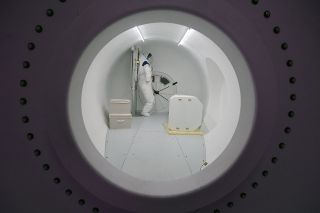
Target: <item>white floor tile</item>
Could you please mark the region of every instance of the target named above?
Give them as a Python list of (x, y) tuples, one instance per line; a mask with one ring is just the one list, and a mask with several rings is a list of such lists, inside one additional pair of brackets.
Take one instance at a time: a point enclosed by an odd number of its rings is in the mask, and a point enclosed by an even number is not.
[(121, 169), (122, 166), (130, 149), (131, 143), (132, 145), (132, 140), (137, 131), (137, 129), (130, 129), (128, 130), (113, 130), (109, 131), (109, 133), (107, 137), (106, 152), (106, 158), (115, 166), (120, 169)]
[(163, 125), (167, 120), (167, 113), (155, 114), (149, 117), (134, 117), (132, 121), (132, 127), (129, 129), (110, 130), (107, 136), (106, 155), (110, 163), (127, 173), (138, 178), (147, 180), (160, 181), (176, 179), (184, 177), (199, 171), (205, 157), (205, 153), (204, 140), (202, 136), (180, 136), (168, 135), (164, 129)]
[(184, 153), (187, 161), (191, 169), (193, 174), (200, 171), (201, 167), (203, 164), (205, 160), (205, 152), (206, 154), (204, 140), (203, 136), (183, 135), (179, 135), (177, 136), (176, 136), (180, 146)]
[(149, 117), (143, 117), (144, 119), (142, 124), (140, 128), (143, 131), (159, 131), (164, 133), (165, 131), (164, 127), (163, 129), (163, 125), (166, 121), (167, 123), (167, 113), (161, 113), (159, 114), (154, 114)]
[(165, 133), (155, 132), (144, 132), (140, 131), (134, 141), (134, 143), (124, 164), (123, 171), (128, 173), (136, 177), (141, 177), (148, 180), (152, 180), (156, 181), (165, 180), (176, 179), (190, 175), (190, 171), (179, 146), (174, 136), (170, 136)]

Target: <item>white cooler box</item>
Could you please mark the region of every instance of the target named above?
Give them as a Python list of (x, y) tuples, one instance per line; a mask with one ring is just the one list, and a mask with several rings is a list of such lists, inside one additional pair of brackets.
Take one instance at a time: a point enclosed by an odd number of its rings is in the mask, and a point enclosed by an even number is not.
[(110, 129), (119, 129), (130, 128), (131, 126), (132, 119), (132, 115), (130, 114), (109, 114), (109, 119)]
[(131, 112), (131, 101), (127, 99), (111, 99), (110, 101), (109, 114), (130, 114)]

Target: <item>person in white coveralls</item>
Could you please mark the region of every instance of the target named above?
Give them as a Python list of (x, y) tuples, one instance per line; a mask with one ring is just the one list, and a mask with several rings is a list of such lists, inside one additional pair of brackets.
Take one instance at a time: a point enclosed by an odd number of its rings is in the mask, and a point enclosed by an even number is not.
[(142, 93), (145, 101), (144, 105), (142, 109), (141, 115), (146, 116), (150, 116), (150, 113), (153, 107), (155, 100), (155, 99), (152, 86), (152, 68), (149, 61), (153, 54), (149, 53), (147, 57), (141, 54), (140, 57), (139, 61), (140, 61), (138, 76), (138, 83), (140, 90)]

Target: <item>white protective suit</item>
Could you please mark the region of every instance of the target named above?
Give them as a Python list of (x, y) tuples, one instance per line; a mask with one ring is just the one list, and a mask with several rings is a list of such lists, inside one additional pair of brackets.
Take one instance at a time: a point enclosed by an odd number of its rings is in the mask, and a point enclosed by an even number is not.
[(140, 56), (140, 65), (138, 75), (138, 84), (141, 92), (142, 92), (144, 99), (145, 103), (142, 110), (141, 115), (146, 116), (150, 116), (150, 111), (151, 111), (154, 104), (155, 99), (154, 97), (152, 85), (152, 70), (150, 65), (148, 61), (144, 56)]

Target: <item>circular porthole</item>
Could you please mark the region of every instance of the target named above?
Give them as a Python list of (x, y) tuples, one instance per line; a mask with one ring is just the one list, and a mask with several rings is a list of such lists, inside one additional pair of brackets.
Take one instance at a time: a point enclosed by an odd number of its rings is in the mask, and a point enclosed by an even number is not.
[[(251, 103), (243, 103), (250, 110), (250, 115), (244, 116), (252, 119), (248, 127), (252, 126), (253, 115), (255, 111), (253, 85), (246, 62), (230, 39), (224, 45), (230, 46), (237, 55), (231, 57), (241, 65), (232, 64), (221, 48), (206, 36), (198, 31), (198, 28), (211, 29), (198, 22), (194, 27), (166, 22), (155, 22), (136, 26), (126, 29), (125, 21), (129, 22), (134, 18), (130, 17), (106, 29), (95, 39), (91, 43), (80, 60), (75, 72), (75, 76), (82, 71), (87, 72), (85, 79), (80, 80), (83, 84), (81, 99), (81, 107), (83, 120), (90, 139), (98, 151), (116, 167), (129, 174), (138, 178), (154, 181), (162, 181), (181, 178), (199, 172), (213, 162), (221, 154), (231, 141), (239, 121), (241, 105), (241, 95), (237, 74), (247, 75), (247, 79), (243, 84), (251, 84), (252, 90), (247, 92), (243, 97), (251, 97)], [(165, 126), (168, 122), (169, 107), (170, 97), (178, 94), (197, 98), (202, 105), (201, 116), (202, 121), (199, 132), (194, 131), (167, 133)], [(155, 101), (151, 116), (147, 118), (139, 116), (143, 103), (141, 92), (139, 88), (133, 91), (132, 77), (136, 71), (131, 64), (135, 52), (134, 48), (143, 51), (151, 52), (153, 56), (153, 88)], [(133, 105), (127, 113), (134, 114), (130, 121), (132, 125), (123, 130), (109, 128), (111, 122), (107, 120), (111, 113), (109, 103), (113, 98), (130, 100)], [(91, 46), (97, 46), (96, 55), (91, 64), (83, 64), (86, 58), (93, 58), (87, 53)], [(109, 41), (108, 36), (115, 26), (121, 30), (120, 24), (124, 25), (124, 31)], [(210, 32), (206, 32), (214, 38), (226, 36), (216, 28), (212, 28)], [(80, 104), (76, 102), (71, 105), (72, 109)], [(192, 116), (187, 112), (183, 117)], [(71, 99), (76, 95), (70, 94)], [(89, 70), (82, 70), (86, 66)], [(138, 93), (135, 98), (133, 92)], [(183, 110), (183, 106), (177, 110)], [(101, 46), (96, 44), (100, 42)]]
[[(230, 38), (215, 26), (195, 16), (185, 13), (174, 11), (150, 11), (132, 15), (117, 22), (102, 31), (88, 46), (81, 56), (75, 69), (70, 88), (69, 99), (69, 117), (74, 136), (84, 156), (90, 160), (87, 145), (91, 142), (99, 153), (107, 159), (102, 167), (96, 162), (90, 161), (93, 167), (107, 179), (136, 193), (145, 193), (156, 196), (170, 196), (189, 192), (208, 184), (223, 175), (233, 164), (247, 144), (254, 120), (255, 108), (255, 96), (254, 87), (249, 68), (243, 56)], [(137, 48), (141, 52), (151, 52), (153, 56), (153, 87), (155, 102), (150, 118), (141, 116), (135, 112), (141, 110), (141, 98), (138, 93), (135, 101), (132, 93), (138, 91), (133, 91), (132, 80), (135, 70), (131, 63), (138, 59), (132, 59)], [(168, 115), (173, 116), (174, 107), (170, 98), (175, 94), (182, 94), (177, 97), (194, 97), (202, 104), (200, 133), (184, 131), (176, 131), (171, 134), (166, 130), (165, 125), (169, 122)], [(136, 104), (135, 109), (124, 113), (132, 113), (131, 124), (124, 129), (113, 129), (111, 122), (112, 110), (110, 104), (110, 100), (122, 98)], [(134, 181), (130, 176), (143, 180), (149, 181), (150, 185), (142, 190), (131, 187), (137, 184), (128, 185), (113, 173), (105, 172), (110, 164), (120, 170), (118, 174)], [(219, 172), (210, 171), (218, 166), (209, 167), (226, 149), (232, 141), (238, 145), (237, 149), (226, 151), (231, 152), (233, 157), (226, 161)], [(168, 184), (165, 181), (176, 181), (184, 178), (186, 184), (172, 188), (168, 191), (154, 190), (154, 185)], [(192, 175), (207, 176), (207, 181), (200, 181), (190, 185), (197, 177)], [(184, 113), (183, 117), (192, 116), (197, 113), (193, 106), (192, 115)], [(187, 108), (189, 103), (179, 107), (177, 111)], [(236, 128), (246, 122), (246, 127), (241, 130)], [(78, 88), (83, 82), (82, 91)], [(83, 118), (82, 123), (76, 118)], [(165, 93), (157, 92), (164, 89)], [(170, 94), (169, 88), (174, 88)], [(169, 112), (169, 103), (172, 108)], [(141, 21), (142, 16), (145, 21)]]
[[(187, 202), (183, 209), (190, 210), (207, 204), (220, 198), (244, 180), (254, 167), (255, 163), (261, 156), (266, 145), (263, 140), (259, 140), (263, 135), (261, 129), (273, 126), (273, 119), (261, 112), (275, 110), (269, 94), (274, 91), (273, 74), (262, 71), (272, 70), (262, 42), (252, 34), (247, 34), (254, 37), (252, 41), (257, 49), (252, 49), (245, 54), (241, 51), (243, 47), (241, 43), (247, 37), (234, 37), (234, 32), (228, 28), (222, 29), (220, 24), (189, 13), (176, 10), (150, 10), (129, 15), (121, 19), (110, 19), (108, 24), (92, 25), (97, 27), (73, 42), (71, 38), (93, 23), (98, 17), (93, 17), (87, 22), (81, 22), (86, 15), (80, 16), (64, 34), (65, 41), (70, 41), (70, 44), (62, 43), (57, 46), (51, 69), (57, 70), (61, 75), (59, 87), (49, 81), (46, 88), (49, 95), (48, 108), (63, 112), (57, 116), (49, 115), (50, 125), (55, 127), (48, 130), (50, 140), (62, 164), (81, 185), (104, 201), (131, 210), (137, 210), (139, 203), (149, 208), (167, 201), (186, 201), (195, 196), (199, 197), (198, 202)], [(140, 49), (142, 54), (151, 52), (153, 56), (152, 64), (154, 71), (152, 78), (153, 92), (156, 102), (149, 118), (139, 116), (139, 100), (143, 104), (137, 89), (137, 107), (131, 112), (133, 116), (131, 128), (124, 130), (112, 129), (108, 120), (110, 113), (110, 102), (115, 99), (129, 99), (133, 105), (131, 81), (133, 50)], [(170, 102), (163, 101), (177, 95), (194, 96), (202, 105), (202, 136), (178, 135), (169, 135), (165, 127), (170, 111)], [(153, 161), (149, 166), (146, 157), (141, 162), (141, 152), (126, 152), (132, 159), (118, 164), (111, 158), (122, 151), (116, 148), (110, 154), (107, 142), (122, 142), (133, 148), (135, 138), (142, 151), (153, 158), (158, 153), (161, 163), (172, 167), (159, 175), (158, 161)], [(203, 146), (197, 151), (202, 154), (193, 170), (181, 164), (175, 164), (180, 160), (193, 162), (193, 156), (187, 154), (183, 146), (189, 143)], [(182, 151), (180, 156), (175, 153), (169, 158), (167, 152), (163, 152), (154, 145), (155, 141), (165, 144), (173, 144)], [(161, 90), (167, 85), (172, 86), (168, 93), (162, 95)], [(153, 126), (157, 126), (157, 131), (152, 130), (139, 132)], [(227, 185), (220, 183), (236, 175), (237, 179), (231, 178)], [(244, 28), (250, 33), (252, 27), (247, 23)], [(152, 151), (146, 147), (146, 142), (151, 142)], [(260, 56), (256, 62), (251, 59), (256, 54)], [(171, 137), (178, 138), (178, 143), (171, 142)], [(128, 200), (125, 207), (119, 200)], [(68, 44), (71, 48), (61, 51)], [(112, 135), (119, 139), (109, 140)], [(140, 126), (134, 127), (136, 120)], [(271, 79), (270, 83), (265, 87), (266, 82)], [(70, 69), (70, 73), (61, 71)], [(181, 136), (185, 143), (179, 141)]]

